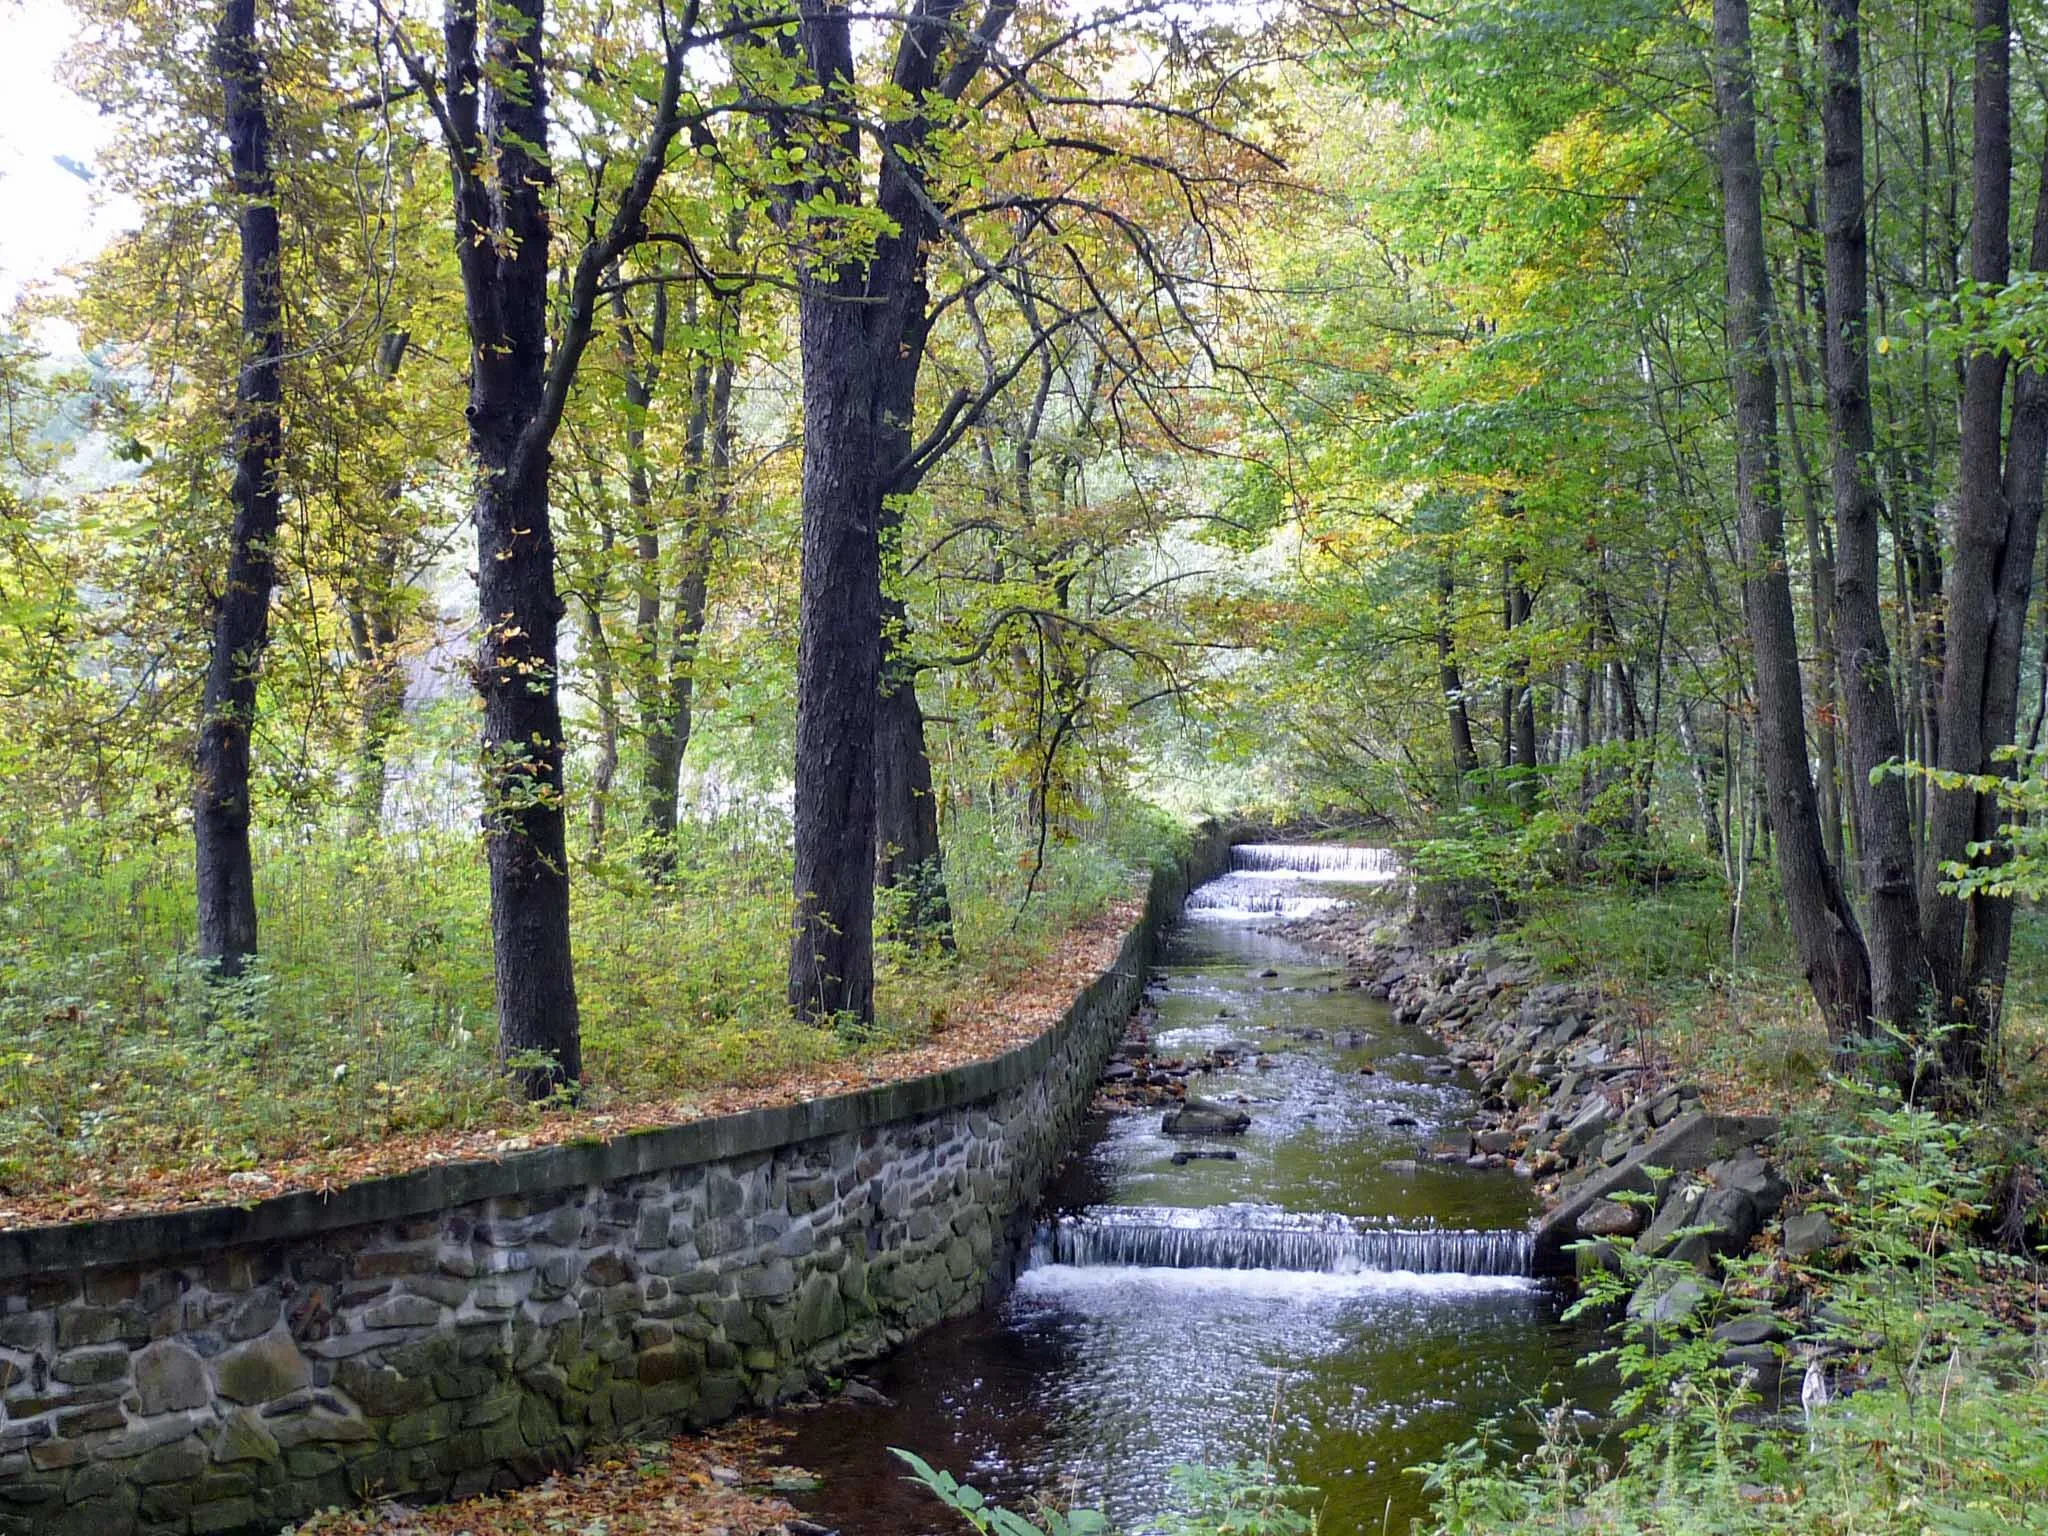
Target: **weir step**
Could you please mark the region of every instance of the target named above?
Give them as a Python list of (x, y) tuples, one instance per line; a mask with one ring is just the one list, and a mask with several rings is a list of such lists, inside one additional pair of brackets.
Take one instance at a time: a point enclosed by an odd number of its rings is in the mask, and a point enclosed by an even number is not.
[(1040, 1228), (1033, 1261), (1083, 1267), (1119, 1267), (1249, 1269), (1333, 1273), (1380, 1271), (1506, 1277), (1529, 1276), (1534, 1251), (1527, 1229), (1396, 1228), (1341, 1214), (1289, 1212), (1266, 1206), (1234, 1205), (1207, 1208), (1099, 1207), (1056, 1218)]

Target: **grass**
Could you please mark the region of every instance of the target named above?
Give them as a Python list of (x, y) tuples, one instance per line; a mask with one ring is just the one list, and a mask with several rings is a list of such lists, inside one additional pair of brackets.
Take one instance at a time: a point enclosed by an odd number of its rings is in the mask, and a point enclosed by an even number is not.
[[(1804, 1117), (1824, 1113), (1834, 1100), (1827, 1033), (1800, 972), (1772, 881), (1761, 869), (1752, 876), (1740, 950), (1730, 946), (1727, 894), (1719, 879), (1698, 877), (1646, 885), (1547, 886), (1524, 902), (1515, 935), (1551, 973), (1592, 980), (1631, 1005), (1650, 1047), (1708, 1088), (1721, 1108), (1788, 1111)], [(2009, 972), (2002, 1064), (2005, 1093), (1997, 1115), (2006, 1131), (2048, 1145), (2048, 912), (2027, 904), (2019, 911)]]
[[(399, 836), (360, 845), (322, 836), (268, 837), (258, 854), (261, 959), (242, 979), (222, 984), (193, 961), (189, 857), (183, 842), (121, 847), (88, 831), (17, 825), (0, 836), (0, 1041), (0, 1222), (42, 1219), (105, 1206), (109, 1187), (143, 1199), (237, 1186), (260, 1195), (266, 1169), (309, 1158), (331, 1178), (348, 1177), (356, 1153), (406, 1139), (488, 1132), (515, 1139), (542, 1126), (544, 1115), (511, 1094), (495, 1062), (486, 876), (475, 840), (446, 832)], [(585, 859), (574, 875), (574, 939), (586, 1072), (580, 1108), (601, 1129), (605, 1116), (652, 1103), (677, 1107), (803, 1074), (826, 1073), (923, 1043), (1030, 976), (1069, 929), (1129, 894), (1170, 833), (1159, 820), (1126, 814), (1055, 850), (1037, 896), (1019, 916), (1028, 842), (1017, 828), (953, 827), (951, 875), (962, 958), (947, 964), (882, 945), (876, 1025), (856, 1032), (798, 1025), (782, 1004), (790, 877), (786, 821), (770, 813), (692, 826), (680, 838), (676, 882), (657, 888), (629, 862)]]

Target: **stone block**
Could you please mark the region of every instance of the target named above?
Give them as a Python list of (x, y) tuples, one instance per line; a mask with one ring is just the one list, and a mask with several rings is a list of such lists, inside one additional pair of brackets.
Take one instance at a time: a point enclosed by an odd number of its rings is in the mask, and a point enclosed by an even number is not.
[(392, 1421), (386, 1431), (386, 1442), (394, 1448), (410, 1448), (445, 1440), (454, 1429), (454, 1411), (448, 1404), (442, 1403), (401, 1416)]
[(212, 1460), (223, 1465), (246, 1463), (263, 1465), (275, 1462), (280, 1454), (279, 1441), (268, 1426), (251, 1410), (245, 1408), (234, 1411), (220, 1425), (212, 1443)]
[(435, 1326), (442, 1320), (445, 1311), (442, 1303), (426, 1296), (400, 1294), (375, 1304), (363, 1312), (360, 1323), (369, 1330), (385, 1330)]
[(129, 1477), (137, 1486), (176, 1482), (196, 1477), (206, 1469), (209, 1460), (207, 1446), (195, 1435), (188, 1434), (181, 1439), (148, 1452), (137, 1460)]
[(379, 1419), (392, 1418), (424, 1406), (434, 1398), (430, 1379), (408, 1376), (390, 1365), (371, 1365), (352, 1360), (343, 1362), (336, 1370), (335, 1384), (368, 1416)]
[(214, 1362), (215, 1378), (218, 1394), (235, 1402), (253, 1404), (271, 1401), (308, 1385), (311, 1379), (307, 1361), (287, 1334), (273, 1333), (233, 1349)]
[(142, 1415), (153, 1416), (165, 1412), (203, 1407), (211, 1400), (211, 1384), (206, 1365), (196, 1353), (179, 1343), (167, 1341), (151, 1345), (134, 1358), (133, 1373)]
[(227, 1316), (223, 1323), (222, 1331), (231, 1342), (243, 1342), (268, 1333), (281, 1318), (281, 1301), (273, 1290), (265, 1288), (243, 1298)]
[(128, 1377), (130, 1357), (128, 1349), (119, 1345), (103, 1345), (75, 1349), (58, 1356), (50, 1372), (54, 1380), (72, 1386), (92, 1386), (120, 1381)]
[(787, 1260), (778, 1259), (770, 1263), (752, 1266), (739, 1272), (737, 1279), (738, 1295), (744, 1298), (773, 1298), (787, 1295), (796, 1288), (795, 1270)]

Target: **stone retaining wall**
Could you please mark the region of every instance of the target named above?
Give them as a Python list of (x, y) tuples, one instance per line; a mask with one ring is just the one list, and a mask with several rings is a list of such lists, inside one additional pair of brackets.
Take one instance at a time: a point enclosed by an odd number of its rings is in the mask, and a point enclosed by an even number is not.
[(1005, 1056), (905, 1083), (579, 1147), (550, 1148), (258, 1204), (0, 1233), (0, 1532), (105, 1536), (270, 1529), (318, 1508), (380, 1495), (447, 1499), (530, 1480), (600, 1444), (708, 1422), (800, 1392), (822, 1373), (878, 1353), (942, 1317), (971, 1309), (1009, 1273), (1016, 1231), (1072, 1137), (1102, 1064), (1139, 994), (1157, 936), (1194, 883), (1227, 866), (1229, 837), (1210, 828), (1184, 866), (1154, 876), (1145, 912), (1111, 969), (1080, 994), (1059, 1026)]

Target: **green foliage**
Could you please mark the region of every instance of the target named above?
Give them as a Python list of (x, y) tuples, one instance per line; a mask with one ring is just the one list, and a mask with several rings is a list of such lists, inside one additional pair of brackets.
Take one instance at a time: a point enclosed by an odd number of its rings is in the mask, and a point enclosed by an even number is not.
[[(495, 1061), (485, 870), (472, 836), (449, 832), (349, 841), (324, 834), (266, 838), (257, 867), (265, 947), (257, 965), (230, 981), (192, 959), (189, 855), (180, 840), (128, 841), (89, 824), (55, 828), (17, 819), (0, 832), (0, 1036), (0, 1184), (18, 1197), (164, 1183), (261, 1193), (264, 1165), (287, 1162), (345, 1174), (357, 1148), (403, 1136), (496, 1135), (515, 1139), (537, 1123)], [(786, 821), (770, 811), (686, 824), (677, 837), (673, 880), (655, 887), (631, 856), (582, 863), (573, 889), (586, 1073), (576, 1104), (594, 1115), (660, 1107), (684, 1117), (701, 1096), (918, 1043), (945, 1027), (961, 996), (1025, 978), (1067, 928), (1131, 893), (1142, 871), (1171, 848), (1168, 827), (1146, 815), (1108, 817), (1095, 838), (1055, 847), (1028, 916), (1018, 922), (1028, 846), (1020, 832), (968, 818), (954, 826), (952, 876), (964, 959), (951, 965), (884, 950), (877, 1024), (850, 1036), (794, 1023), (782, 999), (790, 879)]]
[(904, 1449), (891, 1447), (891, 1453), (911, 1468), (911, 1478), (924, 1486), (950, 1510), (959, 1515), (967, 1525), (984, 1536), (1101, 1536), (1109, 1530), (1107, 1521), (1099, 1512), (1090, 1510), (1063, 1511), (1042, 1506), (1031, 1518), (989, 1503), (974, 1486), (961, 1484), (948, 1472), (931, 1467), (927, 1461)]
[[(1316, 1536), (1319, 1520), (1301, 1507), (1314, 1501), (1317, 1489), (1280, 1482), (1272, 1467), (1258, 1462), (1217, 1467), (1175, 1466), (1170, 1474), (1181, 1508), (1164, 1514), (1143, 1529), (1158, 1536)], [(908, 1451), (892, 1447), (892, 1453), (911, 1468), (911, 1476), (983, 1536), (1093, 1536), (1110, 1530), (1101, 1512), (1081, 1509), (1063, 1511), (1041, 1505), (1029, 1517), (995, 1506), (978, 1491)]]
[[(1606, 1353), (1624, 1377), (1616, 1441), (1589, 1440), (1568, 1412), (1546, 1413), (1540, 1446), (1517, 1460), (1494, 1429), (1470, 1439), (1421, 1471), (1437, 1497), (1428, 1528), (1442, 1536), (1559, 1532), (1701, 1536), (1722, 1532), (1939, 1533), (2048, 1531), (2048, 1358), (1997, 1321), (1986, 1284), (2014, 1262), (1971, 1241), (1987, 1188), (1981, 1135), (1929, 1112), (1874, 1095), (1826, 1142), (1823, 1202), (1845, 1243), (1839, 1252), (1800, 1270), (1834, 1344), (1864, 1364), (1860, 1382), (1837, 1381), (1830, 1400), (1792, 1418), (1760, 1412), (1748, 1375), (1724, 1368), (1711, 1328), (1739, 1306), (1764, 1258), (1732, 1260), (1718, 1282), (1702, 1283), (1691, 1267), (1646, 1257), (1620, 1242), (1620, 1269), (1591, 1283), (1583, 1306), (1610, 1306), (1676, 1281), (1703, 1285), (1700, 1303), (1682, 1316), (1655, 1322), (1641, 1302), (1621, 1319), (1619, 1343)], [(1786, 1362), (1795, 1379), (1813, 1355), (1803, 1352)]]
[(1178, 1466), (1171, 1473), (1174, 1489), (1185, 1510), (1165, 1513), (1153, 1528), (1162, 1536), (1314, 1536), (1321, 1526), (1311, 1508), (1319, 1491), (1315, 1488), (1281, 1482), (1273, 1468), (1263, 1462), (1217, 1466)]

